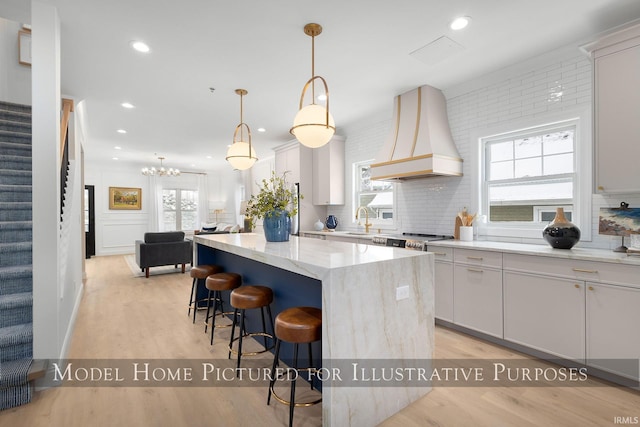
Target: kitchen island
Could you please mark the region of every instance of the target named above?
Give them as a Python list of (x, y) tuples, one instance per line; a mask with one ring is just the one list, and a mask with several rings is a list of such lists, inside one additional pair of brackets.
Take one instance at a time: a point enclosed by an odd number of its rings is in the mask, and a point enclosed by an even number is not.
[(393, 367), (399, 367), (417, 360), (429, 365), (434, 349), (434, 313), (433, 254), (352, 243), (324, 241), (292, 236), (289, 242), (266, 242), (262, 235), (253, 233), (195, 236), (198, 264), (218, 263), (243, 275), (246, 284), (264, 284), (274, 289), (274, 314), (291, 305), (307, 305), (322, 308), (322, 346), (323, 371), (327, 373), (322, 385), (323, 424), (327, 426), (376, 425), (430, 391), (430, 386), (396, 378), (383, 384), (363, 375), (355, 376), (351, 370), (335, 375), (336, 370), (367, 360)]

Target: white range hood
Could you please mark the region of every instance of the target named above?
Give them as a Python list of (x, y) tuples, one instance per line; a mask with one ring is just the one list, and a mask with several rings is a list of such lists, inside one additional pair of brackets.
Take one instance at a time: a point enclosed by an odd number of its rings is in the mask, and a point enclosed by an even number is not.
[(395, 97), (394, 102), (394, 123), (390, 134), (376, 160), (371, 166), (372, 180), (391, 180), (417, 178), (431, 176), (462, 176), (462, 161), (452, 138), (447, 117), (446, 100), (441, 90), (425, 85)]

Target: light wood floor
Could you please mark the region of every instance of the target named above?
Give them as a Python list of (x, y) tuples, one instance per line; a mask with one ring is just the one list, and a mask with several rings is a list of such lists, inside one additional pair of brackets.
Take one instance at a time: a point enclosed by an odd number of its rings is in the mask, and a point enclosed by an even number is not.
[[(70, 349), (69, 358), (114, 359), (208, 359), (225, 358), (228, 329), (217, 331), (214, 346), (210, 346), (201, 321), (193, 325), (185, 313), (191, 284), (188, 274), (166, 274), (148, 278), (133, 276), (122, 255), (87, 259), (87, 281)], [(87, 388), (58, 387), (36, 393), (31, 404), (0, 412), (0, 426), (58, 427), (93, 426), (275, 426), (286, 425), (288, 417), (287, 407), (276, 402), (266, 407), (266, 389), (251, 387), (234, 388), (222, 387)], [(601, 426), (614, 425), (615, 417), (640, 416), (640, 393), (615, 387), (437, 387), (427, 395), (384, 422), (382, 426)], [(521, 354), (442, 328), (436, 328), (436, 357), (450, 359), (493, 358), (497, 359), (520, 358)], [(322, 424), (320, 404), (310, 408), (296, 408), (295, 426), (317, 426)]]

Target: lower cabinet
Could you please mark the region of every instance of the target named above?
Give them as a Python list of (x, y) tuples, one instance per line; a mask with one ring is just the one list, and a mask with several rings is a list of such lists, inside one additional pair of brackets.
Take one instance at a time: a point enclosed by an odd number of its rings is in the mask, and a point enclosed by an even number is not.
[(453, 270), (453, 264), (449, 262), (441, 262), (437, 260), (437, 254), (434, 262), (435, 278), (434, 288), (435, 296), (435, 317), (446, 321), (453, 322), (454, 312)]
[(455, 324), (500, 338), (504, 337), (503, 332), (502, 274), (501, 270), (455, 263), (454, 268), (454, 314), (453, 319)]
[(586, 348), (587, 364), (603, 370), (636, 379), (638, 378), (638, 361), (640, 357), (640, 333), (638, 329), (640, 325), (640, 289), (587, 282), (586, 299), (587, 314), (586, 329)]
[(542, 277), (537, 275), (505, 271), (503, 276), (504, 302), (504, 339), (554, 355), (584, 363), (585, 357), (585, 282), (547, 277)]

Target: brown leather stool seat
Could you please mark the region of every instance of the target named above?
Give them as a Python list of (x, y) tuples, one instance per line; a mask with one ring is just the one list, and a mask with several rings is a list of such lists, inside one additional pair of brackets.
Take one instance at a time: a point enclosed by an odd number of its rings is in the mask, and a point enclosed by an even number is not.
[[(237, 369), (240, 369), (241, 357), (244, 355), (255, 355), (263, 353), (273, 348), (273, 342), (274, 338), (273, 333), (269, 333), (266, 328), (264, 313), (266, 307), (272, 332), (274, 329), (273, 320), (270, 305), (273, 301), (273, 292), (271, 288), (259, 285), (247, 285), (234, 289), (231, 293), (230, 302), (234, 309), (234, 314), (230, 341), (229, 344), (229, 359), (232, 352), (237, 354)], [(262, 332), (255, 332), (247, 333), (245, 327), (245, 310), (260, 308), (262, 321)], [(264, 350), (252, 352), (242, 352), (243, 337), (250, 337), (263, 336)], [(238, 337), (234, 338), (239, 313), (240, 317), (240, 332)], [(234, 341), (238, 341), (238, 347), (237, 351), (233, 349), (233, 345)], [(271, 340), (271, 345), (267, 346), (267, 338)]]
[[(229, 291), (240, 287), (242, 283), (242, 277), (240, 274), (229, 272), (223, 272), (210, 275), (206, 278), (205, 286), (208, 290), (207, 303), (207, 312), (205, 320), (205, 332), (206, 334), (210, 318), (211, 320), (211, 335), (210, 344), (213, 344), (214, 331), (216, 327), (215, 322), (216, 316), (224, 316), (234, 314), (231, 312), (225, 312), (224, 309), (222, 295), (222, 291)], [(213, 298), (213, 312), (210, 316), (211, 302)], [(231, 325), (220, 325), (217, 327), (226, 327)], [(218, 307), (220, 307), (220, 312), (218, 313)]]
[(222, 267), (218, 265), (200, 265), (198, 266), (193, 266), (190, 271), (190, 275), (193, 279), (190, 297), (188, 315), (190, 315), (192, 307), (194, 309), (193, 318), (193, 323), (195, 323), (196, 312), (198, 308), (198, 303), (205, 301), (204, 299), (198, 300), (197, 297), (199, 284), (204, 284), (204, 280), (210, 275), (224, 271)]
[[(274, 361), (272, 366), (267, 404), (269, 405), (272, 396), (281, 403), (288, 405), (290, 409), (289, 420), (289, 426), (291, 427), (293, 422), (294, 407), (305, 406), (310, 406), (321, 402), (321, 397), (315, 400), (304, 402), (295, 402), (295, 390), (296, 382), (294, 377), (291, 381), (290, 400), (288, 401), (278, 396), (274, 390), (274, 386), (276, 381), (276, 369), (279, 363), (279, 357), (280, 347), (282, 342), (294, 343), (294, 355), (292, 368), (296, 370), (304, 370), (312, 372), (316, 368), (313, 368), (312, 348), (311, 343), (320, 340), (322, 335), (322, 310), (312, 307), (294, 307), (283, 310), (276, 316), (275, 327), (276, 342), (275, 347)], [(308, 344), (309, 362), (309, 367), (302, 368), (298, 368), (298, 344)], [(311, 382), (311, 387), (313, 390), (313, 382)], [(311, 374), (307, 377), (311, 378)]]

